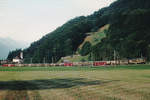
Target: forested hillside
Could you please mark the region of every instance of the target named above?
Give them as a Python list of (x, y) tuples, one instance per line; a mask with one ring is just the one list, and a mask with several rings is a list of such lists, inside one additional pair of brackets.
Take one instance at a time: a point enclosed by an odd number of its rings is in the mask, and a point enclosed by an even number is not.
[(150, 52), (150, 39), (149, 41), (150, 35), (150, 25), (149, 21), (150, 15), (150, 1), (146, 0), (129, 0), (120, 0), (109, 6), (112, 8), (111, 12), (114, 12), (111, 17), (109, 30), (108, 30), (106, 38), (104, 38), (102, 42), (93, 47), (92, 51), (94, 58), (94, 60), (108, 60), (113, 58), (113, 52), (115, 49), (117, 55), (119, 59), (126, 58), (130, 59), (131, 58), (146, 57), (148, 61), (149, 60)]
[[(104, 38), (98, 43), (93, 46), (90, 47), (90, 50), (86, 55), (90, 54), (91, 58), (91, 60), (109, 60), (113, 59), (113, 53), (115, 49), (118, 58), (130, 58), (145, 57), (150, 60), (150, 39), (149, 41), (150, 35), (150, 25), (149, 21), (150, 15), (150, 1), (148, 0), (117, 0), (117, 1), (113, 3), (108, 7), (100, 9), (100, 10), (95, 12), (91, 15), (78, 17), (69, 21), (54, 31), (41, 38), (40, 40), (33, 43), (32, 43), (30, 47), (24, 50), (25, 62), (30, 62), (31, 57), (34, 63), (42, 63), (44, 58), (47, 62), (56, 62), (62, 57), (74, 54), (82, 43), (89, 32), (95, 32), (100, 28), (107, 24), (110, 24), (109, 29), (105, 32), (106, 36), (105, 38)], [(8, 60), (9, 58), (11, 60), (14, 56), (16, 51), (12, 51), (8, 56)]]

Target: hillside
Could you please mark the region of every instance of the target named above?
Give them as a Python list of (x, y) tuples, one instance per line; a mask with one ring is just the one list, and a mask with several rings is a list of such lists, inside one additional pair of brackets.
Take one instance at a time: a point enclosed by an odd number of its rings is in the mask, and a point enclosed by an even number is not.
[[(33, 63), (39, 63), (43, 62), (43, 59), (46, 59), (46, 62), (50, 62), (54, 61), (55, 62), (59, 61), (61, 57), (72, 55), (77, 51), (79, 46), (84, 42), (85, 38), (88, 40), (93, 41), (87, 36), (89, 35), (85, 33), (93, 33), (98, 31), (98, 29), (104, 26), (109, 24), (109, 27), (106, 33), (106, 37), (102, 39), (98, 38), (98, 42), (93, 44), (92, 46), (89, 42), (85, 47), (84, 45), (84, 53), (87, 54), (91, 53), (92, 55), (91, 56), (92, 60), (109, 60), (113, 59), (113, 54), (114, 50), (115, 50), (119, 59), (126, 58), (130, 59), (131, 58), (144, 57), (148, 59), (150, 59), (150, 40), (149, 42), (150, 34), (149, 36), (150, 31), (149, 27), (150, 25), (149, 21), (150, 15), (150, 1), (148, 0), (117, 0), (117, 1), (113, 3), (108, 7), (103, 8), (99, 10), (88, 16), (82, 16), (72, 19), (54, 31), (41, 38), (40, 40), (33, 43), (32, 43), (30, 47), (24, 50), (25, 60), (27, 63), (30, 61), (29, 59), (33, 58)], [(14, 56), (10, 52), (8, 59), (10, 59)]]
[(108, 23), (107, 25), (105, 25), (99, 29), (98, 30), (97, 32), (93, 32), (87, 33), (90, 35), (86, 37), (83, 42), (79, 47), (81, 49), (85, 42), (89, 41), (92, 45), (96, 45), (97, 43), (101, 42), (101, 38), (102, 39), (107, 36), (106, 35), (105, 31), (107, 31), (109, 27)]
[(1, 43), (0, 44), (1, 49), (0, 50), (1, 54), (0, 55), (0, 59), (5, 59), (6, 58), (9, 51), (8, 47), (4, 45)]
[[(109, 27), (108, 23), (107, 25), (105, 25), (99, 29), (98, 30), (97, 32), (93, 32), (87, 33), (88, 35), (84, 40), (82, 44), (77, 48), (80, 50), (82, 50), (83, 47), (86, 42), (90, 42), (92, 46), (93, 46), (99, 43), (99, 41), (100, 43), (102, 39), (106, 37), (106, 31), (107, 31)], [(62, 57), (59, 61), (59, 62), (63, 61), (67, 60), (65, 61), (75, 62), (88, 61), (90, 56), (89, 54), (82, 56), (81, 57), (80, 51), (77, 51), (76, 53), (77, 55), (74, 54), (73, 56)]]

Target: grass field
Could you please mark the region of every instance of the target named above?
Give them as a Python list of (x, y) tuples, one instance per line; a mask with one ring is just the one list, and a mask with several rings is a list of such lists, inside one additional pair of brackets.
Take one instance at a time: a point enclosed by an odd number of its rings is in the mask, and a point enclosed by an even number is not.
[(7, 68), (0, 67), (0, 100), (150, 100), (150, 65), (133, 65), (131, 66), (123, 66), (101, 67), (25, 67), (21, 68), (17, 67)]

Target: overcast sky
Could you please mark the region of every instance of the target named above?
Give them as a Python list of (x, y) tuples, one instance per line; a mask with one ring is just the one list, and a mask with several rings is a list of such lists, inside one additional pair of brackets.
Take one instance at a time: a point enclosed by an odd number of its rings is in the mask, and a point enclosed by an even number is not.
[(63, 24), (67, 21), (77, 16), (86, 15), (92, 14), (95, 10), (96, 11), (101, 8), (107, 6), (115, 0), (0, 0), (0, 37), (9, 37), (16, 40), (22, 40), (27, 42), (30, 43), (39, 39), (46, 34), (52, 31)]

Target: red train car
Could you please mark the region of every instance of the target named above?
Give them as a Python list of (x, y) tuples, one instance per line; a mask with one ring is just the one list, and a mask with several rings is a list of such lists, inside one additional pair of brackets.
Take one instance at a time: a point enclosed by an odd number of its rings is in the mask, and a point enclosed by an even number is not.
[(73, 66), (73, 63), (67, 63), (69, 62), (65, 63), (64, 62), (64, 66)]
[(101, 61), (103, 62), (95, 62), (94, 61), (93, 66), (103, 66), (107, 65), (107, 62), (105, 61)]
[(1, 66), (6, 67), (15, 67), (15, 65), (13, 64), (4, 64)]

